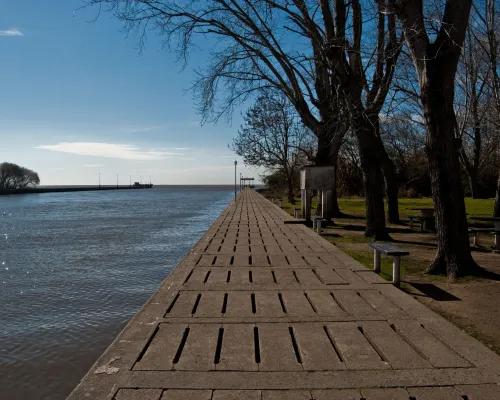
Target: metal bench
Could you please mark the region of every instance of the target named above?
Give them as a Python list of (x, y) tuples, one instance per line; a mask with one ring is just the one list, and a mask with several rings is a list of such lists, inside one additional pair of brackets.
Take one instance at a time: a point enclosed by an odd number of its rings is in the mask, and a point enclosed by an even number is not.
[(482, 233), (493, 233), (497, 236), (500, 235), (500, 231), (497, 231), (494, 227), (488, 228), (477, 228), (473, 227), (475, 228), (468, 228), (469, 233), (474, 233), (473, 244), (472, 244), (475, 248), (475, 246), (479, 246), (479, 234)]
[(322, 231), (322, 222), (326, 222), (326, 218), (325, 220), (322, 216), (312, 216), (311, 218), (312, 220), (313, 230), (316, 230), (319, 235)]
[(381, 272), (380, 261), (380, 253), (389, 256), (393, 256), (393, 283), (398, 287), (400, 283), (400, 257), (411, 254), (407, 251), (405, 251), (398, 247), (389, 243), (379, 242), (372, 242), (367, 245), (374, 249), (374, 272), (379, 273)]

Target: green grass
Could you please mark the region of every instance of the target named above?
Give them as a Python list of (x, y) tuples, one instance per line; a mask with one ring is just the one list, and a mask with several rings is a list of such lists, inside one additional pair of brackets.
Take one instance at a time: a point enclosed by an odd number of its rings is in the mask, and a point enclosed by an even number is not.
[[(479, 199), (465, 198), (466, 211), (469, 218), (472, 216), (492, 216), (494, 205), (494, 199)], [(401, 218), (413, 215), (417, 216), (421, 213), (417, 210), (411, 210), (411, 208), (416, 208), (433, 207), (433, 202), (431, 198), (410, 199), (406, 198), (399, 199), (399, 210)], [(339, 201), (339, 206), (342, 212), (350, 215), (359, 216), (365, 216), (365, 202), (363, 198), (341, 198)]]
[[(368, 243), (373, 239), (364, 237), (362, 233), (365, 222), (360, 217), (365, 217), (365, 202), (363, 197), (339, 198), (339, 206), (342, 212), (348, 216), (345, 218), (335, 218), (335, 225), (324, 227), (329, 229), (333, 229), (333, 233), (324, 234), (323, 237), (336, 245), (349, 255), (369, 269), (373, 268), (373, 254), (370, 248), (358, 245)], [(479, 199), (465, 198), (466, 209), (468, 214), (469, 223), (475, 223), (470, 217), (479, 216), (491, 216), (494, 205), (494, 199)], [(399, 206), (400, 216), (402, 220), (411, 215), (419, 216), (420, 212), (411, 208), (433, 207), (433, 202), (431, 198), (411, 199), (404, 198), (399, 200)], [(401, 275), (421, 273), (428, 267), (429, 261), (410, 256), (404, 258), (401, 267)], [(381, 275), (384, 279), (391, 280), (392, 276), (392, 257), (381, 257)], [(301, 204), (299, 198), (294, 205), (283, 199), (283, 209), (292, 215), (294, 214), (294, 208), (300, 208)], [(343, 232), (342, 236), (335, 235), (335, 228), (344, 228), (344, 226), (351, 229), (349, 233)], [(427, 280), (445, 280), (443, 276), (426, 276)], [(317, 199), (313, 197), (313, 212), (317, 205)], [(462, 277), (460, 281), (468, 280)]]
[[(470, 220), (471, 217), (480, 216), (491, 216), (493, 213), (494, 203), (494, 199), (479, 199), (465, 198), (466, 211), (469, 222), (475, 222)], [(433, 202), (431, 198), (410, 199), (403, 198), (399, 200), (399, 208), (400, 216), (403, 220), (409, 216), (420, 216), (419, 210), (411, 210), (411, 208), (416, 208), (433, 207)], [(339, 198), (338, 202), (340, 209), (343, 213), (357, 217), (364, 217), (366, 211), (364, 198), (353, 197), (351, 198)], [(284, 199), (283, 208), (293, 216), (293, 208), (300, 208), (301, 203), (299, 198), (294, 206)], [(317, 205), (317, 198), (313, 198), (312, 206), (313, 210)]]

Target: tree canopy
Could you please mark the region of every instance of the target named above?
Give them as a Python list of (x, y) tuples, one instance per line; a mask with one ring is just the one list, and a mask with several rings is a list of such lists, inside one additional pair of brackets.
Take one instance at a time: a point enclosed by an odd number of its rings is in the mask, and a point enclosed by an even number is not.
[(0, 190), (10, 190), (23, 189), (32, 186), (38, 185), (41, 182), (37, 173), (27, 168), (18, 165), (13, 163), (4, 162), (0, 164)]

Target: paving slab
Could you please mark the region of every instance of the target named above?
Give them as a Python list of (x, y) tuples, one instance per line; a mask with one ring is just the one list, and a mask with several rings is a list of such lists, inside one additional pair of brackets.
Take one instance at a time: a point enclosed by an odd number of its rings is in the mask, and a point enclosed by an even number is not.
[(245, 188), (225, 210), (98, 360), (70, 396), (69, 400), (180, 400), (282, 400), (353, 400), (500, 399), (500, 357), (480, 343), (359, 263), (304, 225), (284, 223), (292, 217), (254, 191)]

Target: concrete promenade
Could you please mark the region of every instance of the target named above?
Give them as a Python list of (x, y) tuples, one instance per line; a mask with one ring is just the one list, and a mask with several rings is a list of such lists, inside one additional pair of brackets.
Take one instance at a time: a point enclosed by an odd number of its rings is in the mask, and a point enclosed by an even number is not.
[(445, 400), (500, 399), (500, 357), (408, 295), (393, 286), (302, 225), (284, 224), (291, 217), (255, 192), (245, 188), (237, 202), (229, 206), (101, 357), (70, 396), (70, 400), (97, 399), (130, 400), (348, 400)]

